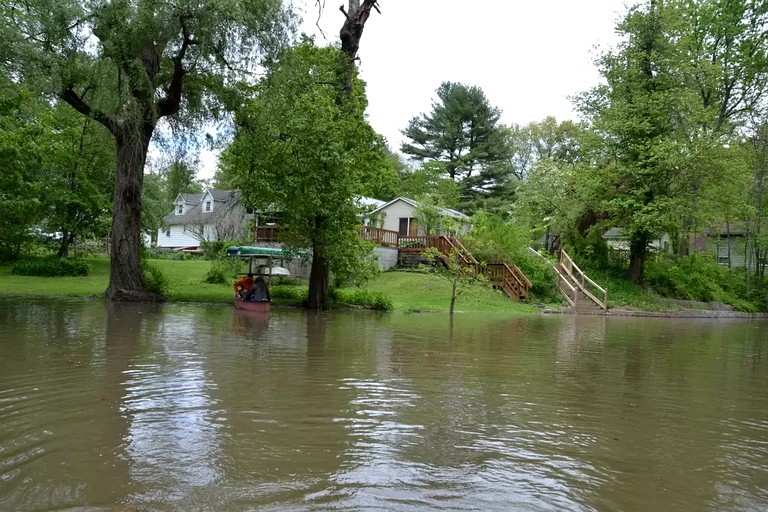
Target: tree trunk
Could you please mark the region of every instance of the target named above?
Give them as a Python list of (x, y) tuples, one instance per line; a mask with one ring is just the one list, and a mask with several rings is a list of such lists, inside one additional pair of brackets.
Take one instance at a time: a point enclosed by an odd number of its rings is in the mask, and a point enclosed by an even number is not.
[(343, 7), (341, 9), (345, 15), (346, 19), (340, 31), (341, 47), (342, 52), (352, 61), (356, 58), (365, 24), (370, 15), (370, 10), (376, 7), (377, 0), (364, 0), (360, 6), (360, 0), (349, 0), (348, 5), (348, 12), (344, 12)]
[(65, 230), (62, 234), (63, 235), (59, 247), (57, 254), (57, 258), (65, 258), (69, 257), (69, 246), (74, 241), (75, 234)]
[(449, 315), (452, 319), (454, 312), (455, 308), (455, 304), (457, 296), (457, 283), (458, 277), (454, 276), (452, 284), (452, 294), (450, 304), (450, 308)]
[(325, 225), (324, 219), (318, 215), (315, 219), (315, 229), (316, 235), (313, 241), (313, 252), (308, 294), (307, 308), (316, 310), (327, 309), (329, 305), (329, 292), (330, 268), (328, 256), (323, 233)]
[(644, 276), (644, 266), (649, 238), (647, 234), (643, 232), (639, 233), (635, 233), (631, 236), (630, 243), (630, 263), (629, 272), (630, 278), (636, 285), (642, 285)]
[(144, 301), (158, 300), (158, 296), (147, 291), (141, 264), (141, 194), (143, 182), (143, 172), (149, 144), (154, 126), (140, 125), (134, 120), (126, 120), (116, 132), (116, 170), (112, 225), (110, 235), (110, 281), (105, 296), (111, 300)]

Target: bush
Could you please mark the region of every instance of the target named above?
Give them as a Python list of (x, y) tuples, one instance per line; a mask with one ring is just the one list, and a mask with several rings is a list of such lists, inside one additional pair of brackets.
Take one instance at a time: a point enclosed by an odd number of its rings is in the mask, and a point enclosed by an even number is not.
[(270, 288), (270, 294), (272, 299), (283, 299), (288, 301), (301, 302), (306, 302), (308, 299), (308, 289), (304, 287), (280, 285), (275, 285)]
[(204, 278), (204, 282), (211, 284), (224, 284), (229, 281), (228, 277), (230, 270), (224, 262), (217, 261), (213, 261), (210, 268)]
[(389, 311), (394, 308), (392, 300), (386, 294), (360, 289), (340, 289), (336, 288), (331, 291), (331, 298), (336, 302), (344, 304), (361, 306), (370, 309), (384, 311)]
[(147, 290), (164, 296), (168, 291), (170, 286), (168, 279), (162, 271), (156, 266), (144, 262), (143, 265), (144, 276)]
[(30, 259), (17, 262), (11, 269), (12, 274), (27, 276), (40, 276), (44, 277), (55, 276), (87, 276), (90, 272), (90, 266), (83, 260), (74, 258), (72, 259)]

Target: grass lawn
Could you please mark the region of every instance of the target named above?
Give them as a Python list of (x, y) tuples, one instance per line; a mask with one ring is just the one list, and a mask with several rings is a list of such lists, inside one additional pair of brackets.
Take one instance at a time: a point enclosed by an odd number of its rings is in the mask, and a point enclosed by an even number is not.
[[(55, 296), (78, 297), (102, 297), (109, 280), (109, 261), (103, 257), (86, 259), (91, 269), (90, 275), (85, 277), (31, 277), (10, 275), (11, 264), (0, 264), (0, 296)], [(419, 272), (391, 271), (383, 273), (364, 287), (368, 290), (385, 294), (391, 298), (396, 311), (430, 311), (447, 312), (450, 305), (450, 284), (446, 279)], [(168, 296), (171, 301), (227, 303), (232, 300), (232, 282), (225, 284), (207, 284), (203, 280), (211, 265), (211, 261), (199, 260), (149, 260), (150, 264), (159, 268), (168, 279), (170, 286)], [(534, 307), (512, 301), (501, 292), (486, 286), (472, 286), (457, 297), (456, 311), (484, 311), (524, 313), (538, 311)], [(232, 274), (233, 282), (237, 276)]]
[[(364, 288), (371, 291), (384, 293), (392, 299), (396, 311), (448, 311), (450, 307), (451, 285), (448, 280), (432, 274), (409, 271), (389, 271), (383, 273), (375, 279), (367, 283)], [(456, 311), (486, 311), (509, 312), (533, 312), (538, 310), (530, 305), (517, 303), (508, 298), (503, 292), (493, 289), (489, 286), (476, 285), (467, 289), (458, 296), (455, 307)]]

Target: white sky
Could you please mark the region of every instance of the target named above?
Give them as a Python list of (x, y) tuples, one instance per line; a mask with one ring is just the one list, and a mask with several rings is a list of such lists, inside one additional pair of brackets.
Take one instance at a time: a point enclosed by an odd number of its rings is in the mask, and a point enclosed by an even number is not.
[[(398, 151), (403, 140), (401, 133), (411, 118), (430, 111), (438, 87), (442, 81), (460, 82), (482, 88), (491, 104), (502, 109), (502, 122), (522, 124), (542, 120), (551, 114), (559, 120), (576, 119), (569, 97), (596, 85), (600, 79), (593, 62), (599, 48), (606, 49), (617, 42), (614, 27), (627, 8), (623, 0), (378, 0), (382, 15), (373, 12), (366, 25), (359, 52), (361, 76), (367, 83), (369, 121), (374, 129), (386, 137), (392, 150)], [(347, 0), (324, 0), (325, 6), (319, 23), (327, 39), (322, 39), (316, 26), (317, 9), (315, 0), (294, 0), (295, 5), (304, 13), (305, 20), (300, 30), (316, 35), (316, 44), (336, 44), (343, 17), (338, 7)], [(205, 152), (201, 157), (202, 177), (211, 177), (216, 164), (216, 156)]]

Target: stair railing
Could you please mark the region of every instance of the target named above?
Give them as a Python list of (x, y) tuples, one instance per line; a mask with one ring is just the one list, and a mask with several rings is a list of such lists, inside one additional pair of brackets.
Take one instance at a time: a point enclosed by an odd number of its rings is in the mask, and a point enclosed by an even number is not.
[(567, 278), (563, 276), (556, 266), (548, 259), (532, 248), (528, 247), (529, 251), (543, 260), (551, 267), (551, 269), (556, 277), (556, 285), (560, 293), (573, 308), (576, 308), (578, 297), (577, 289), (571, 284)]
[(571, 257), (565, 251), (561, 249), (559, 265), (562, 270), (569, 279), (588, 297), (604, 310), (607, 310), (607, 291), (590, 278), (576, 265)]

